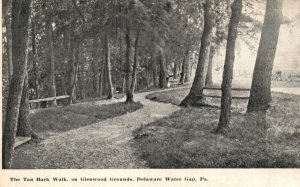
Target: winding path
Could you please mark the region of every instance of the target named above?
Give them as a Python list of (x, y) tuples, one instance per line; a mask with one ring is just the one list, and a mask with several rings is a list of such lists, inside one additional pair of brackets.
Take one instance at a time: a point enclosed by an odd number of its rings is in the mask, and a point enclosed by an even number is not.
[[(146, 168), (145, 163), (139, 159), (130, 145), (130, 140), (133, 139), (132, 132), (143, 125), (150, 123), (160, 118), (168, 116), (181, 108), (171, 104), (155, 102), (145, 99), (145, 96), (151, 92), (135, 94), (134, 100), (140, 102), (144, 105), (143, 108), (131, 113), (130, 113), (83, 127), (58, 134), (50, 137), (39, 144), (33, 149), (22, 149), (24, 155), (30, 159), (30, 165), (28, 162), (28, 168), (55, 169), (53, 168), (72, 169), (76, 169), (83, 168), (87, 169), (116, 168), (120, 169), (125, 168)], [(109, 102), (105, 101), (98, 101), (99, 105), (125, 101), (124, 98), (117, 100), (113, 100)], [(179, 89), (183, 89), (181, 88), (175, 88), (172, 90)], [(168, 91), (173, 89), (162, 90), (164, 91)], [(32, 155), (34, 159), (30, 158)]]
[[(51, 136), (39, 144), (30, 149), (22, 148), (22, 162), (27, 161), (23, 169), (35, 168), (44, 169), (78, 169), (82, 168), (89, 169), (104, 169), (116, 168), (120, 169), (124, 168), (146, 168), (146, 163), (138, 158), (131, 145), (131, 141), (133, 138), (132, 132), (143, 125), (153, 122), (163, 117), (169, 116), (180, 108), (175, 105), (151, 101), (145, 98), (147, 94), (158, 91), (153, 91), (151, 92), (135, 94), (134, 100), (141, 102), (144, 106), (140, 109), (134, 112), (130, 113), (83, 127)], [(300, 95), (300, 89), (275, 88), (271, 91)], [(119, 102), (124, 102), (125, 98), (123, 98), (118, 100), (116, 99), (108, 101), (98, 101), (97, 105), (108, 104)], [(187, 88), (185, 87), (161, 90), (160, 92)]]

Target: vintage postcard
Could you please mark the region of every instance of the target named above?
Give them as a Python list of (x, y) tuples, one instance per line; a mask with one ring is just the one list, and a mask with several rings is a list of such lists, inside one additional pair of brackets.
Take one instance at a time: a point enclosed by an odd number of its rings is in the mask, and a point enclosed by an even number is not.
[(146, 186), (227, 186), (300, 187), (300, 1), (294, 0), (98, 0), (2, 0), (2, 25), (1, 29), (2, 69), (1, 158), (0, 187), (32, 186), (37, 187), (60, 186)]

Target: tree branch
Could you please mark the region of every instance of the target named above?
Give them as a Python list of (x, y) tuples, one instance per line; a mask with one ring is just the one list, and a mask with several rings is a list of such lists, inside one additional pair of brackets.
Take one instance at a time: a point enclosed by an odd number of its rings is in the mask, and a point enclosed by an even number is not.
[(72, 3), (76, 11), (79, 15), (83, 22), (86, 22), (84, 16), (83, 15), (77, 6), (75, 0), (72, 0)]

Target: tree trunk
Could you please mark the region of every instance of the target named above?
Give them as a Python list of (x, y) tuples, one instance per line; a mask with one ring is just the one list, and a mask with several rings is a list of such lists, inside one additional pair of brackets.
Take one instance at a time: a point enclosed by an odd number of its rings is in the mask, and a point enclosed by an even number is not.
[(7, 47), (8, 63), (8, 76), (9, 76), (8, 78), (10, 83), (12, 77), (13, 71), (12, 53), (12, 35), (11, 26), (11, 22), (8, 16), (4, 18), (5, 25), (6, 29)]
[(164, 50), (161, 48), (160, 47), (159, 54), (159, 59), (160, 67), (159, 82), (159, 87), (162, 88), (166, 88), (167, 86), (167, 79), (165, 63), (166, 63)]
[(78, 38), (74, 40), (75, 45), (72, 51), (73, 52), (74, 60), (72, 69), (72, 75), (70, 84), (69, 93), (69, 104), (75, 103), (76, 101), (76, 96), (75, 92), (77, 80), (79, 64), (80, 46), (81, 48), (80, 41)]
[(138, 48), (139, 38), (140, 30), (140, 26), (138, 25), (136, 36), (135, 45), (134, 59), (133, 66), (132, 80), (131, 87), (131, 92), (134, 93), (137, 81), (137, 75), (138, 59)]
[(99, 88), (99, 93), (100, 95), (98, 96), (102, 97), (103, 95), (103, 85), (104, 71), (104, 65), (102, 65), (101, 70), (100, 78), (99, 85), (100, 83)]
[(131, 81), (131, 56), (131, 43), (130, 32), (130, 28), (127, 28), (126, 39), (127, 48), (126, 51), (126, 101), (124, 102), (128, 103), (132, 103), (133, 101), (133, 94), (130, 87)]
[(213, 60), (215, 53), (215, 47), (213, 46), (211, 46), (210, 50), (209, 59), (207, 73), (205, 82), (205, 86), (209, 86), (208, 87), (213, 85), (212, 76), (212, 74)]
[[(52, 20), (53, 19), (49, 18), (46, 20), (45, 27), (46, 45), (45, 47), (46, 51), (45, 50), (46, 56), (46, 60), (47, 78), (47, 89), (48, 97), (56, 97), (56, 90), (54, 72), (54, 54), (53, 49), (52, 24)], [(54, 101), (49, 101), (50, 106), (55, 106), (57, 105), (56, 100), (52, 100)]]
[(31, 137), (32, 133), (32, 129), (30, 124), (28, 120), (29, 114), (29, 102), (28, 83), (28, 74), (29, 73), (25, 72), (25, 76), (24, 80), (22, 93), (20, 107), (19, 111), (19, 115), (17, 129), (17, 136), (30, 137)]
[(158, 78), (157, 71), (157, 60), (153, 55), (152, 60), (152, 65), (153, 79), (153, 83), (154, 87), (158, 87), (158, 81), (157, 76)]
[(11, 168), (13, 155), (14, 151), (14, 145), (15, 129), (17, 125), (19, 116), (19, 109), (20, 105), (24, 81), (27, 65), (27, 51), (28, 29), (28, 25), (30, 13), (30, 0), (13, 0), (12, 5), (12, 60), (14, 68), (10, 86), (6, 110), (6, 115), (2, 139), (2, 165), (3, 169)]
[(258, 111), (266, 111), (270, 106), (270, 102), (272, 101), (271, 94), (271, 80), (273, 65), (274, 60), (277, 46), (278, 39), (282, 17), (282, 0), (267, 0), (266, 10), (261, 36), (260, 42), (253, 74), (249, 101), (248, 103), (247, 112)]
[(106, 68), (107, 82), (108, 88), (107, 99), (112, 99), (113, 97), (113, 87), (111, 75), (111, 71), (110, 52), (109, 37), (108, 34), (106, 34), (105, 39), (105, 58)]
[(183, 62), (182, 60), (181, 66), (180, 81), (179, 82), (180, 84), (184, 84), (184, 82), (186, 74), (186, 55), (184, 55)]
[(235, 0), (231, 7), (232, 11), (232, 13), (230, 21), (228, 28), (228, 34), (226, 52), (225, 62), (224, 66), (223, 77), (221, 88), (222, 89), (221, 108), (220, 116), (219, 120), (218, 127), (215, 132), (222, 132), (228, 128), (230, 123), (231, 105), (232, 96), (231, 95), (231, 91), (233, 75), (233, 71), (235, 55), (235, 44), (237, 36), (237, 30), (239, 23), (242, 11), (243, 3), (242, 5), (242, 0)]
[(204, 6), (204, 28), (201, 40), (201, 44), (198, 62), (195, 77), (193, 82), (192, 87), (189, 93), (186, 97), (181, 103), (180, 106), (199, 105), (203, 104), (202, 101), (203, 88), (205, 84), (205, 80), (207, 71), (207, 68), (209, 57), (211, 40), (213, 27), (214, 27), (215, 19), (214, 10), (214, 5), (212, 1), (208, 1)]
[[(79, 62), (78, 73), (77, 71), (78, 75), (78, 80), (77, 82), (79, 95), (81, 100), (86, 98), (86, 94), (87, 90), (85, 85), (84, 70), (84, 63), (82, 63), (82, 57), (81, 59), (82, 51), (79, 51)], [(82, 47), (80, 47), (80, 50), (82, 50)]]
[(179, 70), (178, 65), (179, 65), (177, 61), (174, 62), (174, 66), (173, 73), (174, 79), (177, 79), (178, 73), (178, 68)]
[(96, 97), (99, 97), (99, 81), (100, 75), (98, 58), (96, 58), (100, 56), (98, 55), (97, 54), (97, 49), (98, 45), (97, 38), (94, 38), (92, 42), (93, 42), (92, 47), (93, 47), (92, 52), (92, 70), (93, 74), (92, 81), (93, 88), (92, 92), (95, 94), (92, 96)]
[(191, 72), (190, 57), (190, 50), (188, 50), (186, 58), (185, 69), (185, 73), (186, 71), (185, 75), (185, 79), (184, 81), (185, 83), (190, 82), (191, 76), (190, 72)]
[(74, 26), (75, 26), (73, 22), (70, 25), (69, 30), (69, 34), (68, 32), (69, 37), (67, 38), (69, 39), (68, 44), (68, 55), (67, 72), (67, 76), (66, 74), (67, 80), (67, 85), (68, 95), (70, 96), (69, 103), (70, 105), (72, 102), (71, 94), (73, 82), (74, 81), (75, 69), (75, 38), (74, 29), (73, 31)]
[(33, 70), (34, 76), (33, 74), (34, 80), (35, 97), (37, 100), (39, 97), (39, 93), (38, 86), (39, 82), (38, 71), (38, 62), (36, 60), (36, 40), (35, 35), (36, 37), (35, 29), (35, 25), (32, 21), (31, 23), (31, 38), (32, 52)]

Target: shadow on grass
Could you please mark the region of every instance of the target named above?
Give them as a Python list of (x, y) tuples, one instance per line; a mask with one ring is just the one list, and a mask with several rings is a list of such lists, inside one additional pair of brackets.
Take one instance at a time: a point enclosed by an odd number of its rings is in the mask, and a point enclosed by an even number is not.
[[(266, 120), (270, 128), (266, 130), (257, 125), (258, 114), (253, 114), (249, 116), (244, 114), (245, 104), (236, 100), (237, 109), (232, 110), (232, 116), (230, 129), (226, 135), (223, 135), (211, 133), (213, 129), (217, 127), (220, 110), (211, 108), (198, 108), (194, 107), (184, 108), (167, 118), (162, 119), (136, 131), (135, 134), (150, 134), (143, 138), (135, 139), (133, 145), (140, 158), (145, 160), (150, 168), (295, 168), (300, 167), (300, 143), (299, 134), (297, 130), (300, 117), (300, 96), (273, 93), (273, 105), (266, 115)], [(157, 101), (168, 102), (175, 104), (182, 100), (189, 90), (177, 90), (169, 93), (154, 93), (151, 97), (155, 96)]]

